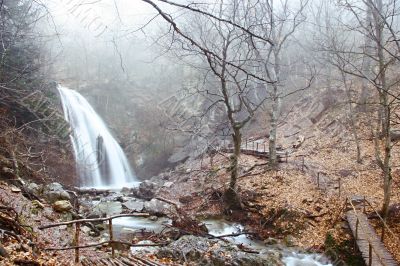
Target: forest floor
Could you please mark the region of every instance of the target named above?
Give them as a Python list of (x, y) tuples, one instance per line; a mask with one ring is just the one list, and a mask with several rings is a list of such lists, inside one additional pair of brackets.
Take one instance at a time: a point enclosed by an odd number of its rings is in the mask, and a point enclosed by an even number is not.
[[(291, 151), (287, 161), (281, 162), (276, 170), (268, 170), (267, 159), (242, 154), (239, 162), (240, 166), (239, 191), (244, 208), (242, 212), (227, 213), (224, 209), (223, 194), (229, 183), (229, 154), (219, 153), (211, 161), (209, 156), (187, 161), (173, 170), (161, 174), (155, 178), (170, 182), (170, 186), (162, 186), (156, 196), (178, 203), (184, 213), (197, 218), (217, 216), (243, 224), (248, 231), (255, 232), (261, 240), (273, 239), (285, 245), (320, 253), (329, 251), (329, 255), (338, 255), (350, 265), (361, 265), (360, 255), (354, 248), (353, 239), (344, 217), (346, 199), (354, 196), (365, 197), (377, 211), (381, 208), (383, 197), (383, 181), (382, 174), (375, 160), (374, 144), (370, 135), (368, 119), (361, 119), (358, 128), (362, 158), (362, 162), (357, 164), (354, 140), (347, 126), (339, 122), (332, 128), (332, 121), (339, 121), (331, 111), (331, 116), (326, 116), (314, 125), (307, 125), (307, 129), (289, 137), (284, 135), (290, 130), (284, 128), (280, 129), (279, 143), (284, 150)], [(20, 238), (8, 237), (1, 244), (10, 256), (0, 261), (1, 265), (14, 265), (16, 261), (21, 263), (35, 261), (44, 265), (69, 265), (74, 251), (44, 252), (45, 247), (70, 246), (73, 242), (73, 227), (51, 229), (44, 231), (39, 230), (38, 226), (72, 218), (53, 211), (51, 205), (26, 198), (21, 191), (3, 181), (0, 185), (0, 207), (7, 207), (1, 215), (4, 221), (15, 220), (19, 222)], [(391, 232), (386, 232), (385, 245), (400, 263), (400, 186), (400, 171), (395, 164), (392, 169), (394, 182), (390, 217), (388, 222)], [(107, 253), (92, 249), (83, 249), (81, 255), (87, 257), (92, 257)], [(381, 224), (369, 207), (367, 211), (379, 234)], [(13, 168), (9, 159), (4, 165), (1, 159), (0, 177), (6, 177), (4, 169)], [(394, 145), (392, 162), (400, 161), (400, 153)], [(304, 142), (297, 148), (292, 147), (300, 135), (304, 135)], [(62, 166), (66, 168), (71, 164), (66, 154)], [(26, 172), (40, 173), (40, 170), (23, 169), (22, 175)], [(90, 243), (93, 239), (82, 236), (82, 242)], [(9, 149), (13, 146), (11, 142), (3, 147)], [(260, 139), (259, 142), (267, 143), (267, 139)], [(27, 175), (29, 180), (34, 175)], [(13, 133), (7, 136), (18, 136)]]
[[(315, 251), (323, 252), (329, 249), (340, 255), (350, 265), (362, 265), (358, 251), (354, 249), (353, 238), (344, 217), (346, 209), (346, 199), (356, 196), (366, 198), (376, 210), (380, 210), (383, 198), (383, 181), (382, 174), (375, 161), (374, 144), (369, 136), (368, 127), (360, 125), (360, 143), (362, 155), (362, 163), (357, 163), (355, 146), (351, 135), (340, 133), (335, 136), (314, 128), (312, 137), (307, 138), (298, 149), (293, 149), (287, 161), (280, 163), (278, 169), (272, 171), (267, 168), (265, 159), (242, 154), (240, 160), (241, 176), (239, 180), (239, 189), (246, 213), (234, 214), (229, 218), (247, 225), (248, 230), (257, 231), (263, 240), (271, 237), (279, 239), (284, 243)], [(223, 214), (223, 191), (228, 186), (229, 174), (227, 170), (229, 154), (218, 154), (213, 160), (213, 165), (210, 165), (210, 158), (206, 157), (188, 162), (171, 175), (173, 186), (160, 192), (163, 197), (183, 203), (184, 209), (196, 216), (214, 216)], [(400, 263), (400, 242), (398, 237), (400, 232), (400, 212), (398, 207), (400, 203), (399, 170), (394, 170), (393, 174), (394, 184), (392, 200), (391, 216), (387, 223), (394, 234), (387, 233), (384, 244)], [(372, 208), (367, 208), (368, 215), (376, 218), (371, 220), (378, 232), (381, 225)], [(399, 154), (394, 150), (393, 161), (400, 159)], [(288, 148), (293, 144), (283, 141), (282, 146)]]

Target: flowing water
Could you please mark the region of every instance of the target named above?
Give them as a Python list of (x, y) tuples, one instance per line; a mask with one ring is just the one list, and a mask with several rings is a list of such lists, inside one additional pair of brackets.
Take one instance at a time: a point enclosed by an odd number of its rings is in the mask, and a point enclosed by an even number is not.
[[(163, 230), (166, 224), (171, 224), (170, 220), (166, 218), (161, 218), (156, 223), (145, 218), (135, 217), (130, 217), (128, 218), (118, 218), (115, 223), (117, 226), (114, 230), (114, 235), (118, 235), (122, 237), (129, 234), (130, 229), (134, 232), (142, 230), (152, 231), (157, 233)], [(279, 251), (282, 255), (282, 262), (287, 266), (333, 266), (333, 264), (329, 262), (328, 258), (322, 254), (310, 253), (302, 253), (285, 248)], [(202, 221), (206, 226), (210, 235), (217, 236), (222, 236), (234, 234), (237, 234), (244, 231), (244, 227), (238, 223), (234, 223), (221, 219), (206, 219)], [(235, 244), (242, 244), (256, 251), (260, 251), (268, 249), (275, 251), (276, 247), (266, 245), (263, 241), (251, 239), (245, 235), (238, 235), (240, 236), (223, 237), (226, 239)]]
[[(100, 188), (105, 187), (110, 188), (120, 188), (127, 186), (137, 185), (138, 183), (130, 167), (127, 159), (121, 147), (112, 135), (103, 121), (84, 97), (76, 91), (69, 89), (65, 87), (59, 86), (59, 90), (61, 97), (65, 118), (71, 125), (73, 133), (71, 138), (82, 185), (86, 187), (91, 187)], [(166, 224), (171, 224), (170, 220), (166, 218), (161, 218), (156, 221), (150, 221), (149, 219), (136, 217), (138, 218), (121, 218), (114, 220), (114, 226), (113, 230), (115, 235), (120, 237), (129, 236), (130, 232), (141, 230), (160, 232)], [(282, 261), (288, 266), (328, 266), (332, 265), (323, 255), (317, 254), (305, 254), (287, 250), (282, 252), (283, 256)], [(245, 229), (239, 224), (231, 223), (222, 219), (209, 219), (203, 221), (207, 227), (211, 235), (218, 236), (233, 234), (241, 232)], [(243, 244), (255, 250), (261, 250), (267, 247), (262, 241), (257, 241), (249, 238), (245, 235), (240, 235), (226, 238), (235, 244)]]
[(136, 179), (125, 155), (122, 149), (105, 124), (86, 99), (76, 91), (64, 87), (60, 86), (58, 88), (61, 98), (65, 119), (70, 123), (72, 130), (71, 138), (77, 165), (77, 169), (80, 177), (82, 187), (93, 187), (97, 188), (106, 187), (122, 187), (134, 183)]

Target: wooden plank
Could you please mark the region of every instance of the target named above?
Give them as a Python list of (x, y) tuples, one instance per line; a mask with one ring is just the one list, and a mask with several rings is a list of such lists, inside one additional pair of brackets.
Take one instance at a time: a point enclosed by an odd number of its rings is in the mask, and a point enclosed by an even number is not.
[[(346, 214), (346, 218), (349, 224), (354, 237), (357, 235), (356, 243), (359, 249), (366, 264), (369, 265), (370, 259), (369, 253), (371, 248), (372, 252), (371, 265), (376, 266), (393, 266), (398, 265), (392, 256), (387, 250), (383, 243), (381, 242), (374, 229), (369, 222), (367, 216), (363, 213), (357, 211), (357, 215), (352, 211), (348, 211)], [(357, 228), (357, 218), (359, 220), (358, 231)]]

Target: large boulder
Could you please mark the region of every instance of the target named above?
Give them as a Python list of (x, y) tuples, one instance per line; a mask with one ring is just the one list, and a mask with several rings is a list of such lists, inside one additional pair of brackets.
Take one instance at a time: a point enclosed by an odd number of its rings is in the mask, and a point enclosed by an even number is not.
[(62, 200), (60, 201), (56, 201), (53, 205), (53, 209), (58, 212), (66, 212), (72, 209), (73, 208), (70, 202), (66, 200)]
[(141, 212), (142, 211), (144, 207), (144, 203), (143, 201), (139, 201), (132, 199), (131, 199), (127, 201), (123, 203), (122, 202), (123, 207), (124, 207), (130, 210), (131, 211), (137, 212)]
[(156, 183), (146, 180), (139, 185), (139, 187), (133, 189), (133, 193), (135, 197), (142, 199), (148, 200), (153, 199), (159, 187)]
[(170, 211), (171, 205), (157, 199), (153, 199), (144, 203), (144, 210), (149, 213), (159, 215), (164, 215)]
[[(153, 254), (159, 251), (159, 247), (155, 246), (145, 246), (143, 247), (132, 247), (131, 246), (130, 251), (132, 255), (136, 255), (141, 254), (139, 255)], [(155, 244), (155, 243), (149, 240), (142, 240), (144, 241), (140, 241), (136, 244), (142, 245), (140, 244), (146, 245), (150, 245)]]
[(46, 186), (45, 187), (43, 193), (44, 197), (51, 203), (58, 201), (67, 200), (68, 202), (71, 198), (68, 192), (66, 192), (63, 188), (61, 184), (57, 183), (52, 183)]
[(28, 183), (26, 187), (27, 190), (32, 193), (36, 195), (37, 195), (41, 194), (43, 187), (33, 182), (32, 183)]
[(101, 202), (94, 207), (92, 212), (91, 215), (97, 214), (102, 217), (103, 216), (111, 216), (119, 214), (123, 213), (122, 212), (122, 206), (121, 202), (115, 201), (107, 201), (105, 202)]

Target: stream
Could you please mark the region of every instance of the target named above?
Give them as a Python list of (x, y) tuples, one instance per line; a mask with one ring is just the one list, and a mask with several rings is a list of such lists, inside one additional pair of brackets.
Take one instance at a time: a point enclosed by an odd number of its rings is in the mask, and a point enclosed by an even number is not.
[[(241, 244), (255, 251), (261, 251), (267, 249), (280, 252), (282, 255), (282, 262), (287, 266), (333, 266), (327, 257), (321, 254), (299, 252), (288, 248), (281, 249), (274, 246), (268, 246), (262, 241), (252, 239), (243, 234), (238, 236), (229, 237), (225, 237), (226, 240), (236, 244)], [(162, 231), (165, 225), (171, 225), (171, 220), (167, 218), (160, 218), (156, 221), (152, 221), (146, 218), (126, 217), (122, 218), (114, 219), (114, 234), (122, 238), (129, 236), (130, 233), (141, 231), (143, 230), (158, 233)], [(215, 236), (220, 236), (239, 233), (244, 231), (244, 226), (237, 223), (230, 222), (222, 218), (220, 219), (206, 219), (202, 220), (209, 231), (209, 234)]]
[[(112, 135), (104, 122), (85, 98), (76, 91), (60, 86), (59, 90), (64, 112), (65, 118), (71, 125), (73, 132), (71, 136), (76, 163), (82, 186), (111, 189), (125, 187), (136, 187), (139, 183), (130, 166), (126, 156), (116, 139)], [(254, 240), (245, 235), (225, 238), (233, 244), (241, 244), (255, 251), (263, 252), (271, 250), (280, 254), (285, 265), (292, 266), (327, 266), (332, 265), (325, 256), (318, 254), (306, 254), (284, 247), (269, 246), (261, 241)], [(137, 232), (151, 232), (160, 233), (167, 225), (171, 225), (171, 220), (164, 217), (142, 218), (124, 217), (113, 220), (113, 233), (116, 239), (127, 240)], [(239, 224), (230, 222), (223, 219), (205, 219), (201, 221), (206, 225), (210, 235), (219, 236), (240, 233), (244, 231), (244, 227)], [(112, 214), (122, 213), (122, 204), (111, 197), (99, 199), (87, 199), (88, 208), (93, 210), (99, 203), (103, 202), (104, 207)], [(145, 202), (133, 202), (134, 205), (140, 205), (142, 209), (147, 207)], [(137, 201), (132, 197), (125, 200)], [(118, 190), (113, 191), (118, 194)]]

